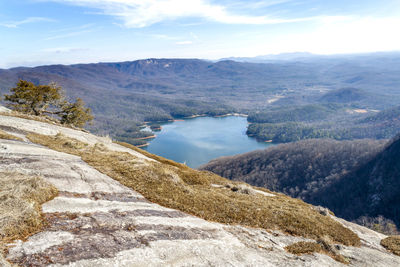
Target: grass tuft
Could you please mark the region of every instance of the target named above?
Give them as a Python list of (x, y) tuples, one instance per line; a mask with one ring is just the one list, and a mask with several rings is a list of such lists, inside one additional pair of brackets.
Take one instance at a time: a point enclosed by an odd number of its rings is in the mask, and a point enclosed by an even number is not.
[(400, 236), (390, 236), (386, 238), (381, 240), (381, 245), (387, 249), (389, 251), (394, 254), (398, 256), (400, 256)]
[(323, 249), (321, 245), (315, 242), (307, 242), (301, 241), (303, 242), (298, 242), (290, 245), (284, 248), (288, 251), (288, 252), (297, 255), (310, 254), (315, 253), (319, 253), (323, 251)]
[(298, 255), (311, 254), (316, 253), (325, 254), (329, 256), (335, 260), (344, 264), (349, 264), (349, 260), (344, 257), (338, 253), (336, 249), (333, 248), (333, 246), (322, 239), (321, 239), (316, 242), (307, 242), (303, 241), (295, 243), (285, 247), (285, 250), (293, 254)]
[(151, 201), (170, 208), (175, 209), (212, 221), (228, 224), (240, 224), (245, 226), (276, 230), (280, 230), (289, 234), (311, 238), (316, 240), (327, 235), (332, 242), (346, 245), (359, 246), (361, 241), (356, 234), (328, 216), (324, 216), (315, 211), (312, 206), (298, 199), (294, 199), (276, 192), (274, 197), (267, 196), (257, 193), (248, 194), (247, 190), (230, 190), (234, 188), (254, 188), (242, 182), (234, 182), (209, 172), (194, 170), (186, 166), (151, 154), (129, 145), (119, 143), (158, 161), (142, 163), (143, 161), (128, 153), (110, 151), (104, 148), (100, 149), (95, 146), (79, 145), (80, 149), (71, 147), (70, 142), (80, 142), (60, 135), (54, 136), (31, 134), (27, 137), (33, 142), (47, 146), (52, 149), (80, 156), (83, 160), (96, 169), (138, 192)]
[(0, 130), (0, 139), (12, 140), (23, 141), (23, 139), (21, 138), (8, 133), (2, 130)]
[(56, 196), (58, 192), (56, 188), (39, 177), (25, 175), (15, 172), (0, 172), (0, 254), (0, 264), (8, 265), (2, 254), (5, 249), (4, 244), (16, 239), (23, 239), (41, 229), (44, 223), (41, 212), (40, 205)]
[(41, 178), (36, 176), (29, 176), (14, 172), (0, 172), (0, 212), (2, 215), (0, 219), (0, 242), (7, 242), (18, 238), (22, 238), (39, 229), (43, 223), (40, 209), (40, 205), (45, 202), (50, 200), (56, 196), (58, 192), (56, 188)]

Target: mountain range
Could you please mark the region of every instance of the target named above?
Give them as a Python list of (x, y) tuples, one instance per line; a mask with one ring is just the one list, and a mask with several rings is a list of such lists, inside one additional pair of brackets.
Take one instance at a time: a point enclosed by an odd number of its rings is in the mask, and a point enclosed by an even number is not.
[[(285, 55), (275, 58), (258, 58), (256, 64), (247, 59), (212, 61), (194, 59), (150, 59), (128, 62), (46, 66), (0, 70), (0, 88), (3, 95), (21, 78), (39, 84), (58, 83), (70, 98), (81, 97), (93, 111), (96, 119), (88, 129), (103, 135), (110, 134), (112, 138), (96, 136), (83, 129), (70, 128), (49, 119), (10, 111), (0, 106), (0, 183), (1, 187), (0, 250), (0, 264), (10, 266), (9, 262), (24, 266), (65, 265), (74, 266), (133, 265), (220, 265), (329, 266), (399, 266), (399, 239), (381, 233), (398, 234), (396, 227), (400, 225), (399, 173), (400, 135), (389, 140), (375, 140), (388, 138), (399, 132), (400, 68), (400, 54), (392, 53), (328, 57), (315, 56), (306, 54)], [(214, 160), (197, 170), (139, 149), (132, 145), (136, 137), (149, 134), (140, 130), (141, 124), (197, 115), (220, 115), (232, 112), (247, 113), (250, 124), (247, 133), (258, 138), (291, 143), (278, 145), (268, 149)], [(375, 138), (349, 141), (336, 141), (325, 137), (340, 139)], [(347, 221), (336, 216), (362, 224), (382, 233), (377, 232)], [(290, 141), (310, 138), (320, 138), (294, 142)]]
[[(5, 94), (20, 79), (28, 80), (38, 84), (59, 83), (70, 98), (81, 97), (93, 111), (96, 119), (90, 130), (102, 134), (109, 134), (115, 137), (138, 131), (136, 127), (146, 121), (160, 121), (199, 114), (218, 115), (225, 114), (233, 111), (247, 113), (256, 110), (324, 102), (331, 100), (345, 102), (361, 108), (368, 108), (380, 110), (395, 106), (400, 101), (400, 54), (380, 54), (334, 57), (308, 57), (307, 61), (283, 60), (271, 63), (252, 63), (229, 60), (214, 62), (196, 59), (148, 59), (129, 62), (65, 65), (54, 65), (29, 68), (23, 67), (0, 70), (0, 93)], [(358, 94), (357, 98), (343, 99), (344, 95), (334, 97), (324, 94), (347, 87), (355, 88)]]

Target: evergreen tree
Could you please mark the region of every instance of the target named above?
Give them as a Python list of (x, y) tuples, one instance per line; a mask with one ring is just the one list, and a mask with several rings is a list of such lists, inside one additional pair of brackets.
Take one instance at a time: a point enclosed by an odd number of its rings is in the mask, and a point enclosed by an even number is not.
[(74, 104), (68, 101), (67, 101), (61, 87), (55, 84), (45, 85), (36, 85), (31, 82), (20, 80), (15, 87), (10, 90), (12, 94), (8, 95), (5, 95), (5, 101), (11, 102), (7, 106), (14, 110), (24, 113), (31, 114), (38, 116), (46, 115), (47, 114), (52, 116), (59, 117), (61, 123), (74, 125), (80, 127), (84, 126), (89, 121), (93, 119), (90, 108), (86, 108), (82, 99), (77, 98)]

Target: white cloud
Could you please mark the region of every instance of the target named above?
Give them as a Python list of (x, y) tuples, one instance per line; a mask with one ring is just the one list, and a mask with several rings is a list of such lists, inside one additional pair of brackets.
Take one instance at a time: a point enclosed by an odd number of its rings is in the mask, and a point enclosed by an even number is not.
[(179, 37), (171, 36), (164, 34), (149, 34), (149, 36), (157, 39), (164, 40), (175, 40), (179, 39)]
[(264, 1), (252, 2), (247, 1), (241, 2), (243, 1), (235, 2), (231, 3), (230, 5), (236, 8), (257, 9), (264, 8), (272, 6), (274, 6), (287, 3), (289, 2), (293, 2), (293, 0), (262, 0)]
[(92, 23), (88, 23), (88, 24), (81, 25), (76, 27), (71, 27), (58, 29), (50, 31), (50, 32), (55, 33), (72, 32), (86, 29), (94, 27), (97, 24)]
[(199, 40), (199, 38), (195, 33), (191, 32), (190, 31), (190, 35), (193, 39), (198, 40)]
[(84, 30), (80, 31), (76, 31), (63, 34), (55, 35), (45, 38), (45, 40), (51, 40), (62, 39), (66, 38), (73, 37), (85, 34), (92, 32), (94, 31), (92, 30)]
[(273, 24), (295, 22), (309, 20), (313, 18), (282, 19), (278, 18), (273, 18), (266, 16), (254, 16), (235, 14), (229, 12), (225, 6), (210, 3), (206, 0), (142, 0), (50, 0), (59, 2), (99, 9), (105, 14), (115, 16), (123, 20), (125, 26), (135, 28), (145, 27), (162, 21), (188, 17), (194, 17), (227, 24)]
[(400, 25), (400, 17), (384, 17), (380, 18), (376, 17), (328, 17), (321, 20), (321, 24), (313, 31), (304, 35), (299, 41), (298, 45), (302, 46), (308, 50), (312, 50), (316, 53), (326, 54), (341, 53), (354, 53), (376, 51), (383, 51), (400, 50), (400, 35), (398, 35), (398, 25)]
[(193, 42), (189, 40), (185, 41), (181, 41), (175, 43), (178, 45), (189, 45), (193, 44)]
[(82, 48), (68, 47), (56, 47), (54, 48), (48, 48), (42, 49), (43, 52), (50, 53), (62, 54), (63, 53), (69, 53), (85, 51), (90, 50), (88, 49)]
[(303, 29), (272, 36), (268, 36), (264, 34), (246, 36), (243, 40), (250, 40), (253, 42), (246, 44), (240, 42), (241, 47), (234, 51), (228, 51), (232, 54), (246, 55), (250, 56), (291, 52), (305, 51), (320, 54), (332, 54), (359, 53), (381, 51), (400, 51), (400, 35), (398, 34), (398, 25), (400, 25), (400, 17), (338, 16), (317, 17), (313, 26)]
[(25, 24), (27, 24), (39, 22), (54, 22), (55, 20), (49, 18), (39, 17), (29, 17), (23, 20), (7, 22), (0, 22), (0, 26), (6, 27), (9, 28), (18, 28), (18, 26)]

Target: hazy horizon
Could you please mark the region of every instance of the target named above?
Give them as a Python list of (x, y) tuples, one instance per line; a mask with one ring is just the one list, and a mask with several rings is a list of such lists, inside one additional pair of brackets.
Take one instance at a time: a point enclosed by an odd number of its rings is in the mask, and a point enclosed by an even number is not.
[(395, 0), (374, 1), (370, 0), (341, 0), (335, 1), (301, 0), (234, 1), (220, 0), (149, 0), (145, 1), (133, 0), (21, 0), (0, 2), (0, 34), (3, 38), (0, 48), (0, 68), (57, 64), (66, 64), (129, 61), (150, 58), (196, 58), (213, 60), (232, 57), (251, 57), (284, 53), (303, 52), (324, 55), (400, 51), (400, 37), (397, 33), (397, 25), (400, 25), (400, 2)]
[[(307, 52), (297, 52), (281, 53), (273, 54), (259, 55), (251, 57), (231, 56), (222, 58), (212, 59), (205, 58), (185, 57), (155, 57), (141, 58), (127, 59), (119, 61), (118, 60), (102, 61), (85, 62), (63, 63), (59, 62), (41, 63), (40, 62), (36, 63), (32, 62), (25, 65), (24, 64), (20, 65), (11, 66), (0, 68), (1, 69), (10, 69), (22, 67), (32, 68), (35, 67), (55, 65), (63, 65), (70, 66), (68, 65), (90, 64), (111, 63), (126, 62), (130, 62), (143, 60), (156, 59), (186, 59), (190, 60), (191, 59), (196, 60), (194, 59), (216, 62), (224, 60), (247, 59), (247, 58), (252, 59), (274, 57), (278, 57), (282, 55), (286, 55), (307, 54), (310, 56), (325, 57), (330, 57), (351, 56), (358, 56), (378, 54), (400, 54), (400, 49), (395, 51), (380, 51), (361, 53), (352, 53), (330, 54), (326, 55), (322, 54), (318, 54)], [(255, 62), (249, 61), (250, 64)]]

